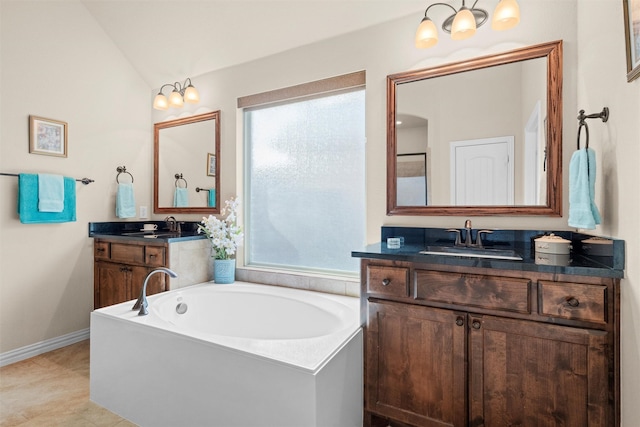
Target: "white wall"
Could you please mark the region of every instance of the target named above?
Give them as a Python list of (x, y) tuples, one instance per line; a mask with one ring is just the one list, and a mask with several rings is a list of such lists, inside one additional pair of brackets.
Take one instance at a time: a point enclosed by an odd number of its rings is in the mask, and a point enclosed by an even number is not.
[[(577, 84), (578, 110), (584, 109), (587, 114), (600, 112), (606, 105), (610, 110), (610, 117), (607, 123), (589, 119), (590, 145), (597, 153), (596, 201), (603, 217), (603, 223), (598, 230), (600, 234), (626, 239), (626, 278), (622, 281), (621, 298), (621, 332), (622, 426), (636, 426), (640, 417), (640, 304), (640, 96), (640, 79), (627, 83), (626, 78), (626, 67), (622, 2), (614, 0), (581, 0), (577, 8), (579, 48), (578, 53)], [(575, 130), (572, 138), (564, 142), (565, 151), (572, 152), (575, 148)]]
[[(56, 224), (21, 224), (16, 213), (17, 178), (0, 176), (0, 353), (88, 328), (89, 314), (93, 307), (93, 284), (92, 239), (88, 238), (88, 222), (116, 220), (114, 207), (116, 167), (124, 164), (134, 176), (138, 204), (150, 205), (152, 136), (149, 88), (79, 2), (9, 2), (1, 1), (1, 82), (0, 173), (40, 172), (62, 174), (76, 178), (88, 177), (97, 181), (87, 186), (77, 183), (77, 222)], [(28, 149), (28, 115), (36, 115), (68, 122), (68, 158), (29, 154)]]
[[(78, 223), (54, 225), (20, 225), (15, 216), (15, 178), (0, 177), (0, 258), (0, 352), (87, 327), (92, 300), (91, 240), (86, 238), (86, 222), (112, 220), (115, 167), (124, 163), (135, 175), (138, 200), (151, 205), (152, 122), (167, 119), (167, 114), (154, 111), (149, 119), (150, 103), (156, 92), (146, 87), (79, 4), (74, 2), (43, 2), (36, 7), (15, 2), (1, 2), (1, 91), (0, 172), (42, 171), (92, 177), (98, 182), (78, 189)], [(592, 145), (598, 152), (597, 200), (605, 222), (594, 232), (627, 240), (627, 268), (622, 293), (622, 398), (623, 426), (632, 427), (640, 416), (640, 368), (640, 219), (640, 80), (626, 83), (622, 7), (620, 0), (519, 0), (523, 19), (518, 27), (506, 32), (493, 32), (487, 24), (470, 40), (455, 43), (443, 37), (436, 47), (422, 52), (414, 48), (412, 40), (421, 16), (409, 16), (369, 29), (191, 79), (202, 95), (195, 113), (221, 109), (221, 201), (236, 194), (237, 145), (236, 98), (363, 69), (367, 71), (367, 242), (377, 242), (382, 224), (433, 227), (461, 226), (466, 218), (386, 216), (386, 75), (394, 73), (557, 39), (564, 39), (564, 113), (563, 146), (564, 218), (515, 217), (471, 217), (475, 225), (490, 228), (515, 228), (566, 229), (568, 163), (575, 146), (578, 109), (596, 112), (606, 105), (612, 110), (608, 124), (590, 122)], [(70, 158), (60, 159), (27, 154), (27, 115), (36, 114), (70, 122)], [(486, 0), (485, 8), (492, 10), (498, 0)], [(96, 103), (97, 94), (107, 99)]]

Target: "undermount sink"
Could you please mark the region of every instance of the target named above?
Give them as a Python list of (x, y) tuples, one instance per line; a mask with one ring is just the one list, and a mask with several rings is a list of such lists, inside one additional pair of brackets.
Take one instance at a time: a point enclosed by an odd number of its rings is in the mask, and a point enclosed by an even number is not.
[(488, 258), (494, 259), (515, 260), (522, 260), (523, 258), (516, 252), (510, 249), (503, 249), (483, 248), (471, 247), (449, 246), (427, 246), (425, 250), (419, 252), (420, 254), (465, 257)]
[(173, 232), (165, 231), (167, 232), (160, 231), (162, 232), (153, 231), (149, 232), (142, 231), (138, 232), (132, 232), (122, 233), (122, 235), (131, 236), (135, 236), (148, 238), (169, 237), (180, 237), (181, 233), (177, 232)]

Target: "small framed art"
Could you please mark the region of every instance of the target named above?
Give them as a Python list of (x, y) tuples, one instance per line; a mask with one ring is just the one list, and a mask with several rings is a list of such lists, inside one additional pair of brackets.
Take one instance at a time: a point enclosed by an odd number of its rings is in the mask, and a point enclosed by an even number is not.
[(216, 158), (215, 154), (209, 153), (208, 152), (207, 159), (207, 175), (210, 176), (215, 176), (216, 174)]
[(67, 123), (61, 121), (44, 118), (30, 115), (29, 118), (29, 153), (63, 157), (67, 157)]
[(627, 58), (627, 81), (630, 82), (640, 76), (640, 0), (623, 0), (625, 27), (626, 56)]

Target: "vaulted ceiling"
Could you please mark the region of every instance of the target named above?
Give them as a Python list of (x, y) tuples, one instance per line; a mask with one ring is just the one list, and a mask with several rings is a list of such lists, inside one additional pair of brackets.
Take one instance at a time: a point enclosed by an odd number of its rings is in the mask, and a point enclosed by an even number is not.
[(166, 0), (81, 0), (89, 12), (153, 89), (167, 82), (179, 81), (211, 71), (228, 67), (357, 30), (415, 13), (417, 26), (427, 4), (425, 1), (401, 0)]

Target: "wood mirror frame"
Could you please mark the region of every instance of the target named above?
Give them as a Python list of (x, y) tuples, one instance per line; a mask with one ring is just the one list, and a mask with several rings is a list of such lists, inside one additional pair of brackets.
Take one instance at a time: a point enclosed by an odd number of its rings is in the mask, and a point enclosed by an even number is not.
[[(510, 215), (562, 216), (562, 44), (561, 40), (518, 49), (503, 53), (476, 58), (429, 68), (399, 73), (387, 76), (387, 215), (449, 215), (472, 216)], [(547, 82), (546, 137), (547, 178), (546, 205), (463, 206), (397, 206), (397, 177), (396, 92), (398, 85), (443, 76), (527, 60), (537, 58), (547, 58)]]
[[(154, 124), (154, 167), (153, 171), (154, 175), (153, 179), (154, 193), (154, 213), (215, 214), (220, 213), (220, 110), (208, 113), (166, 121)], [(208, 153), (215, 154), (215, 178), (216, 200), (215, 207), (202, 206), (198, 207), (168, 207), (159, 205), (159, 186), (160, 151), (161, 145), (160, 130), (180, 126), (186, 126), (204, 121), (214, 121), (215, 125), (215, 129), (212, 133), (211, 137), (212, 145), (208, 145), (202, 152), (202, 160), (192, 166), (192, 170), (205, 175), (208, 158)], [(192, 182), (188, 185), (193, 185), (197, 187), (197, 182)], [(204, 144), (209, 144), (208, 140)]]

